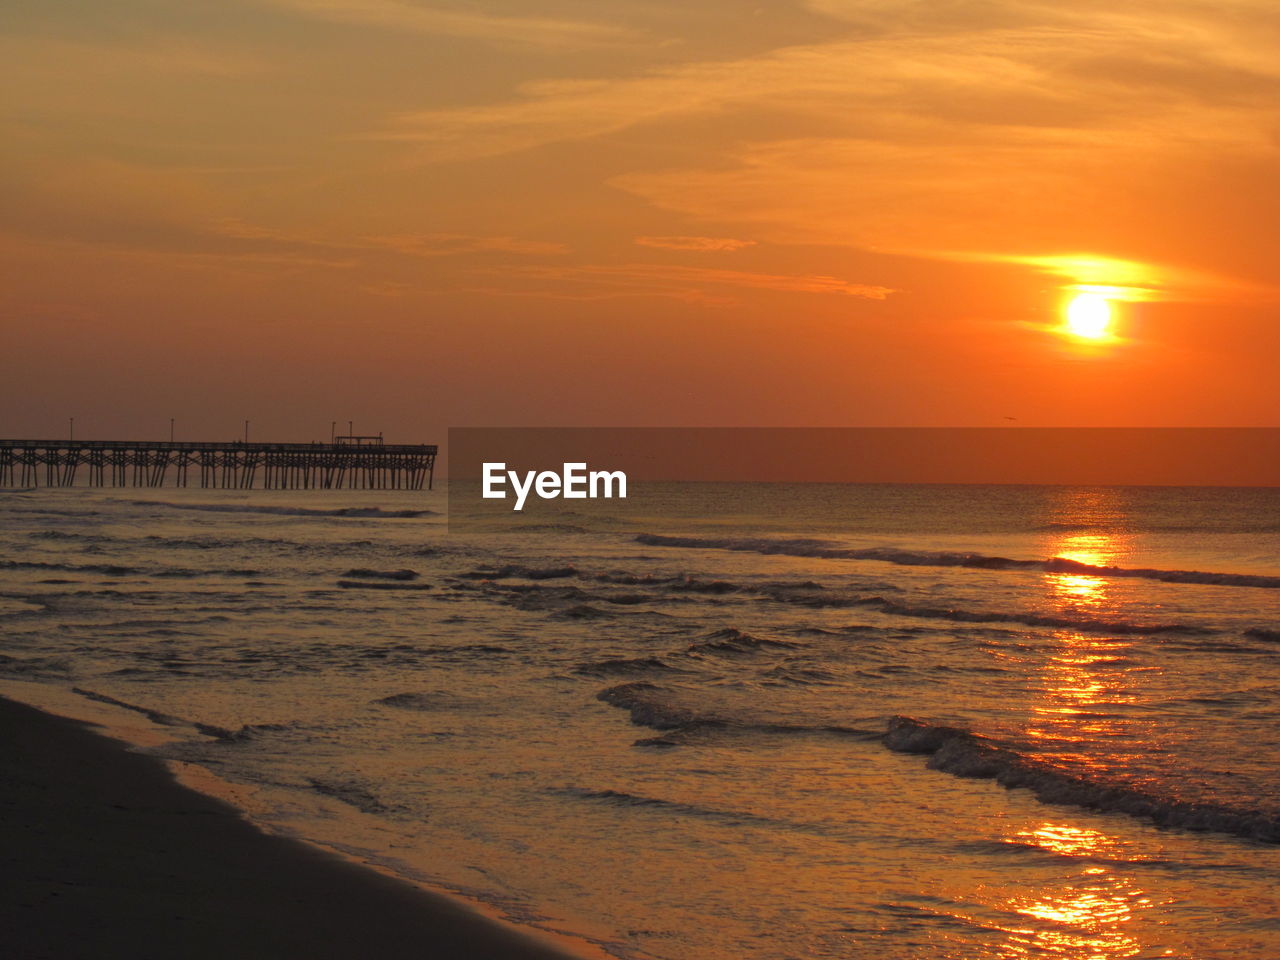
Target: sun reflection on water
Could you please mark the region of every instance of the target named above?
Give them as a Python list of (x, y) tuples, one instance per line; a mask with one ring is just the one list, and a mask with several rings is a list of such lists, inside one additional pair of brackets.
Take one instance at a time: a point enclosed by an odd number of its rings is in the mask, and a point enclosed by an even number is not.
[[(1044, 555), (1094, 567), (1122, 566), (1133, 554), (1132, 538), (1126, 531), (1127, 513), (1122, 495), (1113, 488), (1064, 491), (1051, 509), (1049, 529), (1063, 531), (1049, 537), (1044, 546)], [(1050, 571), (1045, 574), (1052, 598), (1069, 608), (1097, 608), (1107, 605), (1108, 579), (1078, 570)]]
[(1009, 841), (1030, 845), (1058, 855), (1084, 859), (1089, 863), (1062, 890), (1015, 896), (1008, 901), (1007, 909), (1037, 923), (1033, 925), (1006, 925), (1008, 957), (1060, 954), (1083, 960), (1102, 960), (1135, 956), (1143, 951), (1142, 943), (1125, 928), (1139, 912), (1154, 902), (1132, 877), (1110, 866), (1133, 858), (1117, 839), (1095, 830), (1046, 820), (1033, 829), (1018, 831)]
[[(1059, 756), (1070, 752), (1071, 743), (1083, 744), (1114, 733), (1118, 721), (1114, 710), (1139, 701), (1132, 688), (1134, 672), (1125, 668), (1133, 640), (1068, 630), (1059, 631), (1041, 671), (1041, 695), (1031, 704), (1031, 712), (1044, 721), (1028, 731), (1031, 737), (1059, 741)], [(1053, 526), (1064, 529), (1046, 544), (1046, 555), (1098, 568), (1123, 565), (1134, 549), (1125, 532), (1125, 510), (1121, 496), (1112, 489), (1065, 491), (1053, 514)], [(1049, 603), (1059, 613), (1103, 617), (1122, 616), (1121, 604), (1112, 596), (1109, 578), (1080, 571), (1059, 572), (1051, 569), (1044, 574)], [(1091, 762), (1077, 752), (1072, 756), (1073, 762)]]
[[(1127, 551), (1125, 545), (1117, 535), (1108, 533), (1082, 533), (1062, 536), (1050, 545), (1049, 556), (1095, 567), (1113, 566)], [(1107, 581), (1105, 577), (1091, 575), (1087, 573), (1050, 571), (1045, 575), (1056, 599), (1076, 607), (1101, 607), (1107, 603)]]
[[(1011, 832), (1006, 842), (1035, 847), (1065, 859), (1066, 871), (1060, 882), (1006, 895), (1001, 910), (1021, 918), (1001, 925), (1005, 938), (1002, 955), (1010, 958), (1060, 956), (1081, 960), (1107, 960), (1150, 954), (1151, 944), (1143, 944), (1133, 932), (1135, 918), (1154, 904), (1126, 863), (1142, 858), (1119, 838), (1068, 822), (1045, 821), (1034, 827)], [(1125, 710), (1142, 701), (1131, 638), (1061, 628), (1051, 635), (1039, 665), (1026, 734), (1035, 760), (1066, 768), (1082, 776), (1106, 776), (1113, 762), (1101, 746), (1122, 740), (1133, 750), (1136, 731)], [(1065, 491), (1053, 514), (1043, 554), (1092, 567), (1125, 566), (1134, 549), (1126, 532), (1124, 505), (1117, 490)], [(1125, 614), (1109, 577), (1082, 569), (1049, 570), (1044, 573), (1045, 601), (1056, 615), (1120, 620)]]

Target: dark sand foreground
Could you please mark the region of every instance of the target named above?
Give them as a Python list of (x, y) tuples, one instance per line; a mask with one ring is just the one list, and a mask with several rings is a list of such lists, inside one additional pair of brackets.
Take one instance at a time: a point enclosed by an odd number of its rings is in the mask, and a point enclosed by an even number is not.
[(180, 786), (158, 760), (138, 755), (74, 722), (0, 698), (0, 953), (15, 960), (125, 958), (140, 960), (187, 958), (310, 960), (317, 958), (405, 958), (563, 960), (568, 956), (454, 903), (287, 839), (265, 835), (239, 817), (232, 807)]

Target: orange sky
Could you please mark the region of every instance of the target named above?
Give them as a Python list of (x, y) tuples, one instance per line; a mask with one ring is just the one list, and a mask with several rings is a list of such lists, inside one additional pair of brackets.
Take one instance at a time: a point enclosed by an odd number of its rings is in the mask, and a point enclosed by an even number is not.
[[(0, 436), (61, 435), (73, 415), (79, 436), (163, 438), (171, 416), (187, 438), (233, 438), (249, 417), (259, 439), (326, 438), (333, 419), (398, 440), (441, 440), (447, 424), (786, 425), (1278, 425), (1280, 208), (1280, 8), (1268, 0), (1037, 3), (838, 0), (777, 2), (332, 0), (49, 0), (0, 12), (2, 84)], [(1061, 308), (1073, 287), (1094, 285), (1116, 298), (1115, 337), (1095, 344), (1062, 335)]]

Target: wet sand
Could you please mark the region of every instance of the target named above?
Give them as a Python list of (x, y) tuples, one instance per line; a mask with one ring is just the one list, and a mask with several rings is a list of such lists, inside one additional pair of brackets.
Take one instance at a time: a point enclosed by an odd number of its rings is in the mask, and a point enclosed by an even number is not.
[(58, 960), (260, 958), (279, 960), (334, 958), (399, 958), (565, 960), (571, 955), (471, 911), (461, 904), (326, 854), (303, 843), (262, 833), (226, 804), (180, 786), (161, 762), (138, 754), (76, 722), (0, 698), (0, 862), (0, 920), (6, 956)]

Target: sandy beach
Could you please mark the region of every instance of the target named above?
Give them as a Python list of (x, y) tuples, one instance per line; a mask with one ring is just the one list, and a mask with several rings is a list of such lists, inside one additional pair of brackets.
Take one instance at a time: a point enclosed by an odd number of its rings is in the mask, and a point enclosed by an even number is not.
[(328, 855), (299, 842), (262, 833), (225, 804), (180, 786), (161, 762), (136, 753), (78, 723), (0, 699), (0, 806), (6, 827), (0, 920), (8, 956), (30, 960), (86, 958), (349, 958), (511, 958), (515, 960), (565, 960), (569, 955), (469, 911), (466, 907)]

